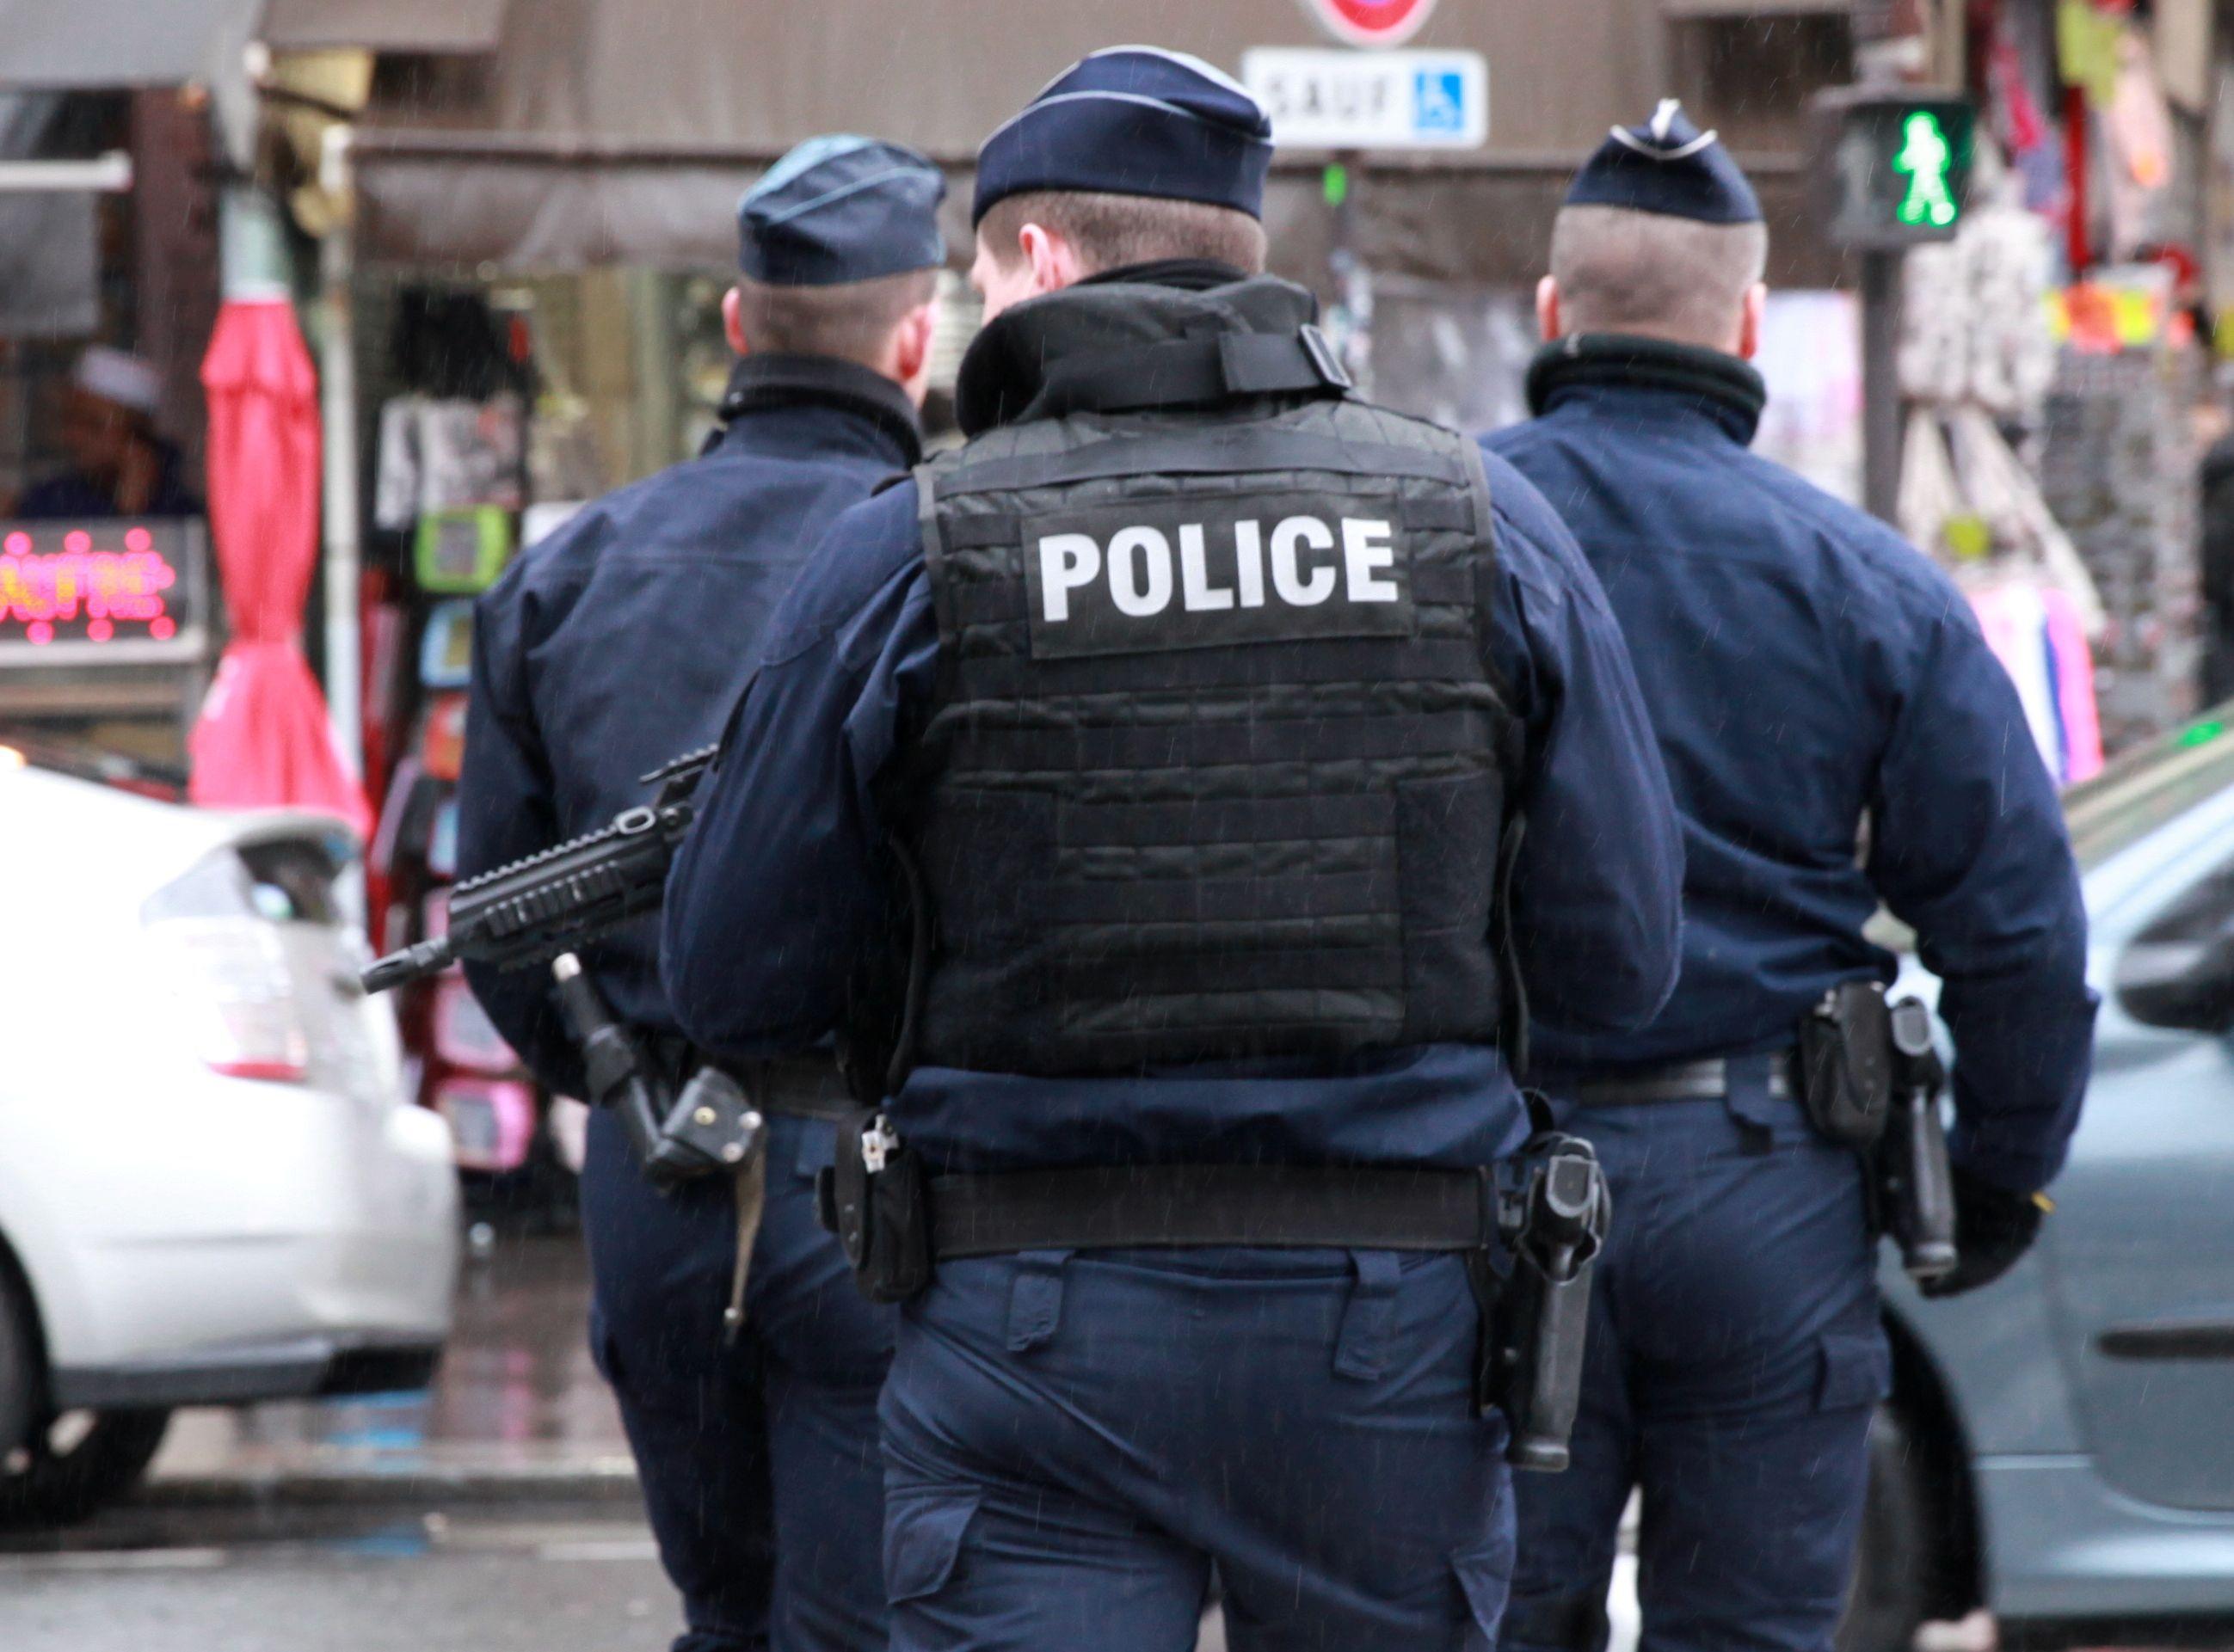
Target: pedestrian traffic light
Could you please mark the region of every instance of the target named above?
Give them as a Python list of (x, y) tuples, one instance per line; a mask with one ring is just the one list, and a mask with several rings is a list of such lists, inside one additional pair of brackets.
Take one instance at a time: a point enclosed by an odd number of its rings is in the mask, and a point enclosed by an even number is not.
[(1975, 115), (1967, 100), (1943, 94), (1917, 94), (1906, 88), (1847, 88), (1824, 94), (1817, 98), (1813, 182), (1831, 242), (1859, 249), (1891, 249), (1918, 242), (1949, 238), (1959, 226), (1968, 192)]

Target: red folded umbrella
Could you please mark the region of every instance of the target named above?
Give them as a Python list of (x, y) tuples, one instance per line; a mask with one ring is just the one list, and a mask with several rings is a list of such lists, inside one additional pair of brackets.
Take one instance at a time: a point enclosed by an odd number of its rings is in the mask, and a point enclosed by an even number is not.
[(319, 545), (320, 433), (316, 375), (289, 301), (276, 297), (225, 301), (200, 370), (208, 403), (209, 515), (232, 633), (192, 736), (189, 795), (195, 803), (222, 807), (296, 806), (331, 811), (366, 833), (372, 819), (366, 800), (334, 743), (324, 701), (301, 650), (302, 614)]

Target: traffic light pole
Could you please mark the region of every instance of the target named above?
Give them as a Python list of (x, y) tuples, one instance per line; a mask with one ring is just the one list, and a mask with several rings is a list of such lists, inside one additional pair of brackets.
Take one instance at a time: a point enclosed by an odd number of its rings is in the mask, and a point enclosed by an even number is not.
[(1898, 332), (1903, 251), (1898, 249), (1871, 249), (1860, 251), (1864, 464), (1864, 503), (1870, 513), (1889, 524), (1896, 523), (1902, 436), (1901, 401), (1896, 357)]

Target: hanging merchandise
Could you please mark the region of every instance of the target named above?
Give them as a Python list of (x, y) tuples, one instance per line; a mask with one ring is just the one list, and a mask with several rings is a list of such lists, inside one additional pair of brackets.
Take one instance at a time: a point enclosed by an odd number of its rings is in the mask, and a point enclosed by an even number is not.
[(420, 745), (421, 758), (428, 773), (441, 780), (454, 783), (460, 778), (467, 719), (467, 696), (462, 693), (447, 693), (434, 697), (427, 708)]
[(2061, 785), (2098, 773), (2103, 761), (2087, 638), (2104, 628), (2103, 607), (2087, 570), (2004, 433), (2040, 424), (2057, 362), (2046, 308), (2052, 261), (2049, 225), (2021, 205), (2021, 185), (1983, 144), (1971, 211), (1953, 242), (1911, 250), (1907, 261), (1904, 330), (1897, 364), (1912, 407), (1904, 434), (1898, 514), (1904, 532), (1954, 571), (2018, 692), (2044, 764)]
[(421, 514), (483, 505), (516, 512), (522, 505), (523, 434), (520, 402), (506, 393), (486, 402), (408, 395), (390, 400), (381, 411), (375, 503), (376, 524), (387, 532), (406, 532)]
[(1987, 571), (1962, 580), (1987, 642), (2010, 676), (2036, 746), (2057, 784), (2067, 787), (2092, 778), (2104, 767), (2091, 656), (2075, 607), (2064, 592), (2015, 574)]
[(506, 509), (492, 504), (434, 511), (420, 517), (414, 541), (414, 573), (421, 590), (433, 594), (476, 594), (487, 589), (500, 576), (512, 551), (513, 521)]
[(436, 602), (428, 611), (422, 630), (419, 656), (419, 682), (428, 690), (461, 689), (469, 686), (474, 604), (469, 599), (460, 597)]
[(2184, 238), (2184, 226), (2170, 220), (2175, 147), (2172, 118), (2147, 39), (2137, 28), (2121, 29), (2116, 46), (2117, 69), (2113, 95), (2101, 113), (2103, 136), (2109, 162), (2103, 173), (2110, 233), (2110, 255), (2114, 259), (2128, 259), (2150, 245)]
[(2198, 353), (2151, 346), (2108, 353), (2065, 352), (2049, 402), (2041, 447), (2041, 485), (2045, 500), (2083, 553), (2109, 618), (2095, 652), (2104, 741), (2113, 752), (2160, 733), (2193, 714), (2199, 612), (2194, 538), (2196, 454), (2189, 414), (2199, 397)]
[(1898, 369), (1904, 394), (1915, 400), (1940, 405), (1972, 404), (2009, 423), (2036, 426), (2057, 366), (2055, 341), (2046, 322), (2045, 306), (2053, 290), (2054, 253), (2048, 225), (2022, 205), (2019, 188), (1992, 143), (1981, 142), (1974, 168), (1971, 207), (1954, 240), (1911, 249), (1905, 261), (1905, 298)]
[(2081, 89), (2090, 108), (2100, 109), (2107, 106), (2115, 95), (2119, 69), (2119, 42), (2126, 30), (2127, 5), (2099, 4), (2094, 0), (2058, 0), (2056, 10), (2056, 56), (2063, 83)]

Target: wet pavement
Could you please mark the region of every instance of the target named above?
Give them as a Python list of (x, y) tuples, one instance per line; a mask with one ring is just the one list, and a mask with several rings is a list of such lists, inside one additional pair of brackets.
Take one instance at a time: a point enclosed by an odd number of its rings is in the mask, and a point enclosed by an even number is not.
[(506, 1237), (469, 1257), (461, 1278), (455, 1328), (434, 1386), (428, 1392), (180, 1412), (154, 1466), (149, 1492), (160, 1500), (262, 1493), (306, 1499), (419, 1483), (428, 1492), (590, 1496), (606, 1492), (633, 1499), (633, 1470), (613, 1401), (590, 1359), (585, 1331), (588, 1289), (585, 1261), (578, 1238)]
[(433, 1388), (425, 1393), (180, 1412), (141, 1498), (66, 1531), (0, 1533), (0, 1644), (9, 1652), (652, 1652), (679, 1629), (677, 1603), (658, 1568), (615, 1408), (585, 1350), (586, 1270), (578, 1239), (508, 1237), (474, 1256), (461, 1277), (455, 1332)]
[(641, 1521), (562, 1505), (399, 1512), (291, 1511), (285, 1518), (154, 1508), (115, 1512), (57, 1541), (0, 1552), (0, 1642), (15, 1652), (654, 1652), (676, 1632), (676, 1609)]

